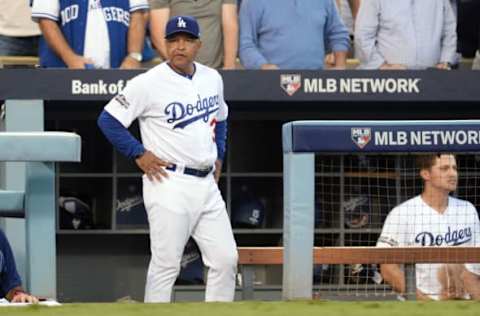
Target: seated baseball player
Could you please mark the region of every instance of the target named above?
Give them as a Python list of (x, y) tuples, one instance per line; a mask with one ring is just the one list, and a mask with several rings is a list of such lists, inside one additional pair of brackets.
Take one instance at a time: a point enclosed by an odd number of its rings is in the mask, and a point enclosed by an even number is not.
[[(389, 214), (384, 224), (377, 246), (383, 247), (432, 246), (444, 247), (453, 246), (480, 246), (480, 224), (477, 211), (470, 202), (452, 197), (448, 195), (457, 189), (458, 177), (456, 159), (454, 155), (448, 154), (419, 155), (417, 163), (424, 185), (423, 192), (418, 196), (406, 201), (393, 209)], [(479, 298), (480, 281), (480, 270), (477, 264), (416, 264), (416, 277), (417, 299), (428, 300), (434, 300)], [(390, 284), (394, 290), (401, 295), (405, 295), (405, 275), (401, 266), (397, 264), (382, 264), (381, 273), (386, 282)]]
[(21, 286), (21, 279), (16, 269), (15, 261), (13, 255), (10, 245), (3, 231), (0, 228), (0, 298), (4, 298), (13, 303), (38, 303), (38, 299), (34, 296), (24, 292)]

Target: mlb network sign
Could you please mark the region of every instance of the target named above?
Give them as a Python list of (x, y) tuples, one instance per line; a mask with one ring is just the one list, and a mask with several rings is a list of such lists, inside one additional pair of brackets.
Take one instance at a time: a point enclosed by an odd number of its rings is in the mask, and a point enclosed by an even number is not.
[(308, 94), (333, 94), (337, 93), (356, 94), (363, 93), (376, 94), (419, 94), (421, 78), (304, 78), (299, 74), (280, 74), (280, 87), (290, 96), (292, 96), (303, 87), (303, 93)]
[(371, 127), (353, 127), (351, 130), (351, 139), (358, 148), (362, 149), (370, 143), (374, 146), (386, 146), (390, 147), (395, 146), (420, 147), (427, 146), (451, 146), (455, 147), (469, 145), (480, 145), (480, 129), (475, 129), (429, 130), (391, 130), (385, 131), (378, 130), (372, 131)]

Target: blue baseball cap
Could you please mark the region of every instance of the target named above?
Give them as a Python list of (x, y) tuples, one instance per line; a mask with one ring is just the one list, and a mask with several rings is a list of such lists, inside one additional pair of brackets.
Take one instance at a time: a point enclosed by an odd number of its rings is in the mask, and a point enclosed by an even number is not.
[(167, 22), (166, 27), (165, 38), (168, 38), (175, 34), (180, 33), (186, 33), (190, 35), (195, 38), (200, 38), (200, 31), (198, 23), (194, 17), (190, 16), (174, 16)]

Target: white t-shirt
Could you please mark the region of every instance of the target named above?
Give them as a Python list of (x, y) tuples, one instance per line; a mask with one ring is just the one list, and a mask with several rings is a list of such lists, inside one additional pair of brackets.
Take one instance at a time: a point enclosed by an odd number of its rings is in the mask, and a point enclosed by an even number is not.
[(223, 80), (217, 71), (201, 64), (195, 63), (196, 70), (191, 80), (177, 73), (166, 63), (162, 63), (129, 81), (125, 89), (105, 106), (105, 110), (113, 116), (127, 128), (138, 117), (143, 145), (161, 159), (183, 166), (202, 169), (213, 165), (217, 157), (217, 151), (214, 139), (214, 130), (215, 122), (227, 120), (228, 108), (224, 100), (223, 87)]
[(32, 22), (30, 17), (31, 13), (31, 9), (29, 6), (29, 0), (2, 0), (0, 3), (0, 34), (6, 36), (18, 37), (37, 36), (41, 33), (38, 25)]
[[(449, 196), (447, 209), (441, 214), (424, 202), (420, 195), (401, 204), (393, 209), (386, 218), (380, 238), (377, 243), (378, 247), (436, 246), (440, 247), (455, 246), (480, 246), (480, 224), (477, 211), (470, 202), (450, 197)], [(438, 299), (441, 291), (441, 285), (437, 276), (442, 264), (416, 264), (416, 285), (419, 290), (428, 295), (433, 299)], [(465, 264), (466, 268), (473, 273), (479, 273), (478, 264)]]
[(89, 0), (89, 4), (85, 36), (84, 51), (84, 57), (91, 58), (94, 62), (95, 68), (102, 68), (106, 69), (110, 68), (110, 47), (107, 24), (103, 15), (102, 6), (99, 0)]

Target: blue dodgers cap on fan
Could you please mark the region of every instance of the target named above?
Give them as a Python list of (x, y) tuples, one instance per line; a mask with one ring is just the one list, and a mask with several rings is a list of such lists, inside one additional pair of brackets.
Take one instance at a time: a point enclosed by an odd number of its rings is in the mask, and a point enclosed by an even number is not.
[(194, 17), (188, 16), (173, 16), (167, 23), (166, 27), (165, 38), (168, 38), (175, 34), (180, 33), (186, 33), (196, 38), (200, 38), (200, 31), (198, 23)]

